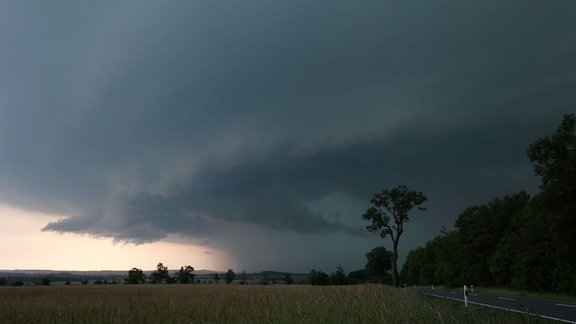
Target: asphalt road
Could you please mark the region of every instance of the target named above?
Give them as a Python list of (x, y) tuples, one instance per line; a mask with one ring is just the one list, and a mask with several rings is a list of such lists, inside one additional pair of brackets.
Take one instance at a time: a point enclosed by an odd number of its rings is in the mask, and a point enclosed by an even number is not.
[[(569, 323), (576, 323), (576, 303), (572, 302), (524, 297), (493, 294), (472, 292), (469, 291), (468, 303), (524, 313), (528, 312), (533, 315)], [(456, 300), (464, 302), (464, 297), (462, 288), (458, 290), (440, 289), (419, 289), (422, 294)]]

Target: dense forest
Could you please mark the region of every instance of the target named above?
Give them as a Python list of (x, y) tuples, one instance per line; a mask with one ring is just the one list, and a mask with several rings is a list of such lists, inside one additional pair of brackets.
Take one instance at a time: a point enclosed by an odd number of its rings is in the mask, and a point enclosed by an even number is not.
[(546, 292), (556, 292), (576, 294), (576, 115), (565, 115), (555, 134), (538, 139), (526, 149), (528, 157), (534, 166), (534, 172), (541, 180), (539, 192), (534, 197), (522, 192), (498, 198), (484, 204), (466, 208), (456, 220), (452, 231), (443, 230), (440, 235), (423, 246), (409, 252), (401, 273), (403, 281), (409, 284), (459, 286), (467, 284)]

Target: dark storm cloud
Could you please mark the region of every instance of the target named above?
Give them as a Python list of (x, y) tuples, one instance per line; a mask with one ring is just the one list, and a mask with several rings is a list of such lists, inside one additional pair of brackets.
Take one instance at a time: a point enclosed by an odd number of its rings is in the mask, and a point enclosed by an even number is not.
[[(0, 5), (0, 148), (0, 201), (30, 209), (63, 214), (69, 217), (47, 225), (45, 230), (94, 234), (137, 243), (158, 240), (176, 232), (199, 242), (218, 243), (231, 250), (241, 245), (223, 234), (240, 227), (251, 233), (245, 240), (245, 249), (260, 243), (257, 229), (282, 233), (288, 239), (269, 247), (281, 249), (303, 234), (333, 242), (337, 232), (343, 245), (366, 236), (360, 216), (373, 192), (403, 183), (429, 194), (427, 218), (414, 222), (414, 236), (406, 239), (406, 250), (434, 236), (441, 225), (450, 226), (463, 207), (524, 189), (534, 191), (537, 185), (524, 151), (532, 141), (553, 131), (564, 113), (572, 112), (576, 101), (575, 26), (576, 3), (569, 1), (471, 1), (466, 3), (417, 1), (230, 2), (142, 1), (37, 4), (9, 0)], [(375, 241), (362, 241), (369, 250)]]

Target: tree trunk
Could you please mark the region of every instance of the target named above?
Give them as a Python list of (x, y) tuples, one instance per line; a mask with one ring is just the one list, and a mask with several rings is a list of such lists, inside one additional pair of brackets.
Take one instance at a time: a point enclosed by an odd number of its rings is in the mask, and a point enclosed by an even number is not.
[(393, 243), (393, 247), (392, 266), (392, 286), (397, 287), (399, 286), (398, 279), (397, 261), (398, 257), (398, 240), (394, 240)]

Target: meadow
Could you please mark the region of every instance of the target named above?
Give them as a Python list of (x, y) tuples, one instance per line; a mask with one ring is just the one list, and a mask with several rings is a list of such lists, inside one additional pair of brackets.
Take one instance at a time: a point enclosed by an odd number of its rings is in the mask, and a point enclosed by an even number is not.
[(466, 308), (462, 303), (420, 295), (414, 290), (396, 289), (380, 285), (332, 286), (286, 285), (249, 285), (196, 284), (192, 285), (168, 285), (46, 286), (0, 287), (0, 323), (547, 323), (551, 321), (526, 315), (472, 305)]

